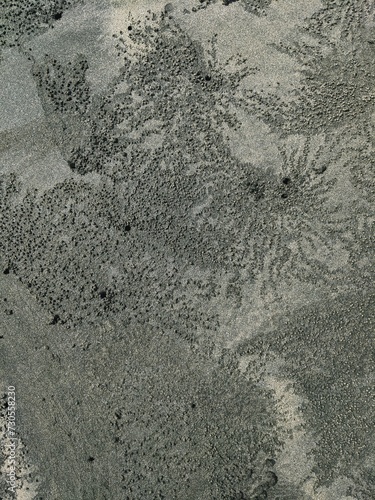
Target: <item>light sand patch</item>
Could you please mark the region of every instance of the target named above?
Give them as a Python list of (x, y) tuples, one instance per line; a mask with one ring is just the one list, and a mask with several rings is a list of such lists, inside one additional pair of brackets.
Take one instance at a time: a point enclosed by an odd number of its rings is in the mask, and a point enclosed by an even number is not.
[(15, 173), (22, 184), (22, 190), (21, 197), (23, 196), (26, 189), (37, 189), (40, 193), (52, 188), (57, 184), (72, 176), (72, 173), (57, 147), (53, 142), (53, 138), (44, 120), (39, 120), (30, 123), (20, 128), (16, 128), (8, 132), (0, 134), (0, 138), (2, 149), (0, 159), (0, 171), (5, 174), (11, 173)]
[[(25, 459), (25, 449), (22, 441), (19, 437), (16, 449), (16, 456), (15, 460), (16, 462), (17, 488), (15, 494), (11, 493), (9, 498), (13, 498), (15, 500), (34, 500), (37, 496), (38, 493), (37, 488), (37, 484), (31, 481), (29, 477), (30, 473), (36, 471), (35, 467), (28, 464)], [(3, 448), (4, 444), (8, 441), (5, 432), (6, 421), (0, 416), (0, 441), (2, 449), (2, 453), (4, 453)], [(6, 452), (2, 458), (3, 461), (0, 468), (0, 478), (6, 478), (8, 470), (7, 457)], [(1, 387), (5, 387), (4, 382)]]
[[(0, 125), (0, 132), (8, 131), (15, 127), (21, 127), (35, 120), (43, 117), (43, 109), (39, 100), (35, 84), (30, 73), (32, 63), (24, 56), (13, 49), (3, 51), (3, 58), (0, 65), (0, 106), (2, 119)], [(2, 146), (0, 141), (0, 147)]]

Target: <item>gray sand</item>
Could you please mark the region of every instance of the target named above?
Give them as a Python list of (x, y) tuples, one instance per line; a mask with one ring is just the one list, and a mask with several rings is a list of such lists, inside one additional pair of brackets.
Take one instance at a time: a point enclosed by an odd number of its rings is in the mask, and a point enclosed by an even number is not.
[[(373, 0), (178, 0), (166, 4), (157, 0), (5, 0), (0, 3), (0, 260), (1, 500), (370, 500), (375, 498), (374, 284), (375, 146), (375, 5)], [(9, 386), (16, 387), (16, 488), (10, 488), (9, 415)]]

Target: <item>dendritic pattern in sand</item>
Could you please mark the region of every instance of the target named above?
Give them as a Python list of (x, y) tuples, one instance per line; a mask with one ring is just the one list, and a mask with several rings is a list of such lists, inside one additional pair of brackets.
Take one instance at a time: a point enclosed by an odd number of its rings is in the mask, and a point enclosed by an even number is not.
[[(18, 497), (44, 499), (128, 499), (369, 500), (375, 496), (374, 439), (373, 255), (375, 118), (375, 6), (371, 0), (324, 1), (186, 0), (171, 3), (84, 0), (51, 2), (0, 2), (1, 36), (0, 206), (1, 324), (2, 379), (17, 386), (20, 447)], [(13, 498), (3, 482), (2, 498)]]

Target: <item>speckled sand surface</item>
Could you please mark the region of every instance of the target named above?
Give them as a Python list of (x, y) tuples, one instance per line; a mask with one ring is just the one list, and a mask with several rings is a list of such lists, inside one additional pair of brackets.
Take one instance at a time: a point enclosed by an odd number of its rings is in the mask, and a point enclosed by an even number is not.
[[(166, 4), (157, 0), (0, 0), (0, 294), (1, 466), (0, 499), (29, 500), (370, 500), (375, 498), (374, 211), (375, 193), (375, 3), (371, 0), (176, 0)], [(14, 493), (5, 480), (9, 471), (7, 387), (16, 387), (17, 478)]]

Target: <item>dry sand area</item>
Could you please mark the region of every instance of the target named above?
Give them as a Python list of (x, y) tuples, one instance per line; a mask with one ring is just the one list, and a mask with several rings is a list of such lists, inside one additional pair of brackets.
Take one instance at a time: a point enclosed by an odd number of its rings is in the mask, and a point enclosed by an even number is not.
[[(127, 0), (0, 0), (0, 438), (0, 500), (370, 500), (375, 498), (374, 220), (375, 216), (375, 5), (374, 0)], [(14, 456), (11, 451), (12, 436), (18, 438)]]

